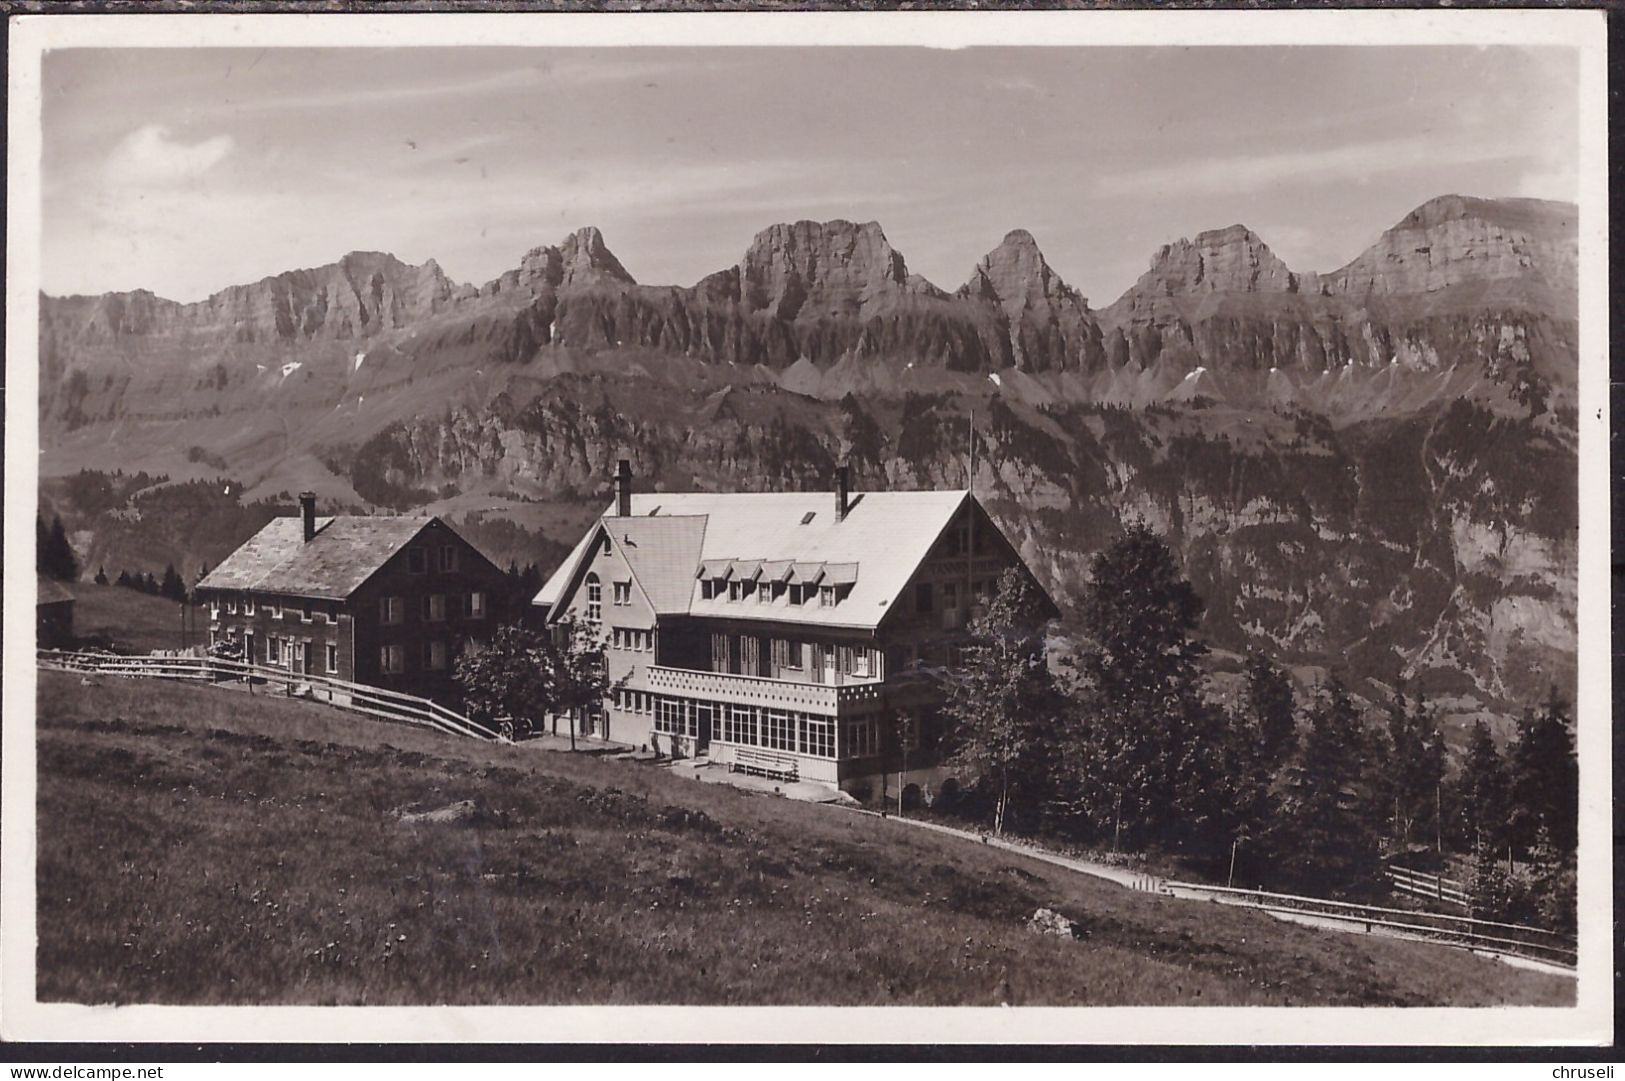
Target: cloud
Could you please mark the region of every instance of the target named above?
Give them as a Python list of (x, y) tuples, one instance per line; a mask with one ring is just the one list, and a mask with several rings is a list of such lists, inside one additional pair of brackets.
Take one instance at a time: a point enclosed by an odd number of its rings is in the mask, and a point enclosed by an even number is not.
[(223, 134), (189, 144), (173, 139), (167, 126), (153, 124), (142, 127), (129, 134), (111, 152), (105, 164), (106, 179), (115, 184), (138, 185), (164, 185), (193, 179), (207, 172), (231, 154), (235, 146), (233, 136)]
[(1256, 155), (1213, 156), (1190, 159), (1097, 177), (1094, 186), (1095, 195), (1164, 197), (1170, 194), (1225, 194), (1294, 182), (1333, 180), (1353, 184), (1379, 175), (1422, 167), (1504, 160), (1506, 155), (1493, 147), (1441, 145), (1436, 138), (1417, 136), (1310, 150), (1298, 150)]
[(1557, 165), (1549, 168), (1535, 168), (1525, 171), (1519, 179), (1516, 194), (1521, 196), (1575, 202), (1578, 198), (1578, 177), (1576, 168), (1571, 165)]

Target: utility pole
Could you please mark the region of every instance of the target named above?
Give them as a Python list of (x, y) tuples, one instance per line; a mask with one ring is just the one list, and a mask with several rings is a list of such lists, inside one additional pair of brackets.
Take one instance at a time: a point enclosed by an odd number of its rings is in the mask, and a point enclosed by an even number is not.
[(1229, 870), (1229, 874), (1227, 880), (1227, 888), (1233, 887), (1235, 865), (1237, 849), (1239, 845), (1239, 838), (1233, 838), (1232, 851)]

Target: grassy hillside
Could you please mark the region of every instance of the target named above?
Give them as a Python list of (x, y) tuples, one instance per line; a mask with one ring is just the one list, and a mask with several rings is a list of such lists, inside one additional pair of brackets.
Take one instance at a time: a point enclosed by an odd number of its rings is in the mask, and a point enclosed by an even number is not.
[[(1568, 1004), (1573, 982), (1514, 969), (1442, 947), (1312, 931), (1243, 910), (1137, 894), (1011, 854), (843, 811), (696, 783), (651, 766), (467, 742), (241, 691), (41, 672), (39, 732), (38, 995), (43, 1001), (296, 1004), (563, 1003), (1029, 1005), (1225, 1004), (1414, 1005)], [(1022, 923), (1040, 905), (1055, 907), (1090, 928), (1083, 942), (1028, 933)], [(459, 823), (407, 824), (397, 812), (439, 808), (467, 798), (479, 813)]]
[[(66, 585), (75, 597), (74, 634), (80, 641), (105, 640), (113, 648), (135, 652), (179, 648), (182, 644), (180, 604), (172, 600), (113, 585), (100, 586), (90, 582), (79, 582)], [(190, 646), (207, 640), (207, 613), (192, 612), (185, 640)]]

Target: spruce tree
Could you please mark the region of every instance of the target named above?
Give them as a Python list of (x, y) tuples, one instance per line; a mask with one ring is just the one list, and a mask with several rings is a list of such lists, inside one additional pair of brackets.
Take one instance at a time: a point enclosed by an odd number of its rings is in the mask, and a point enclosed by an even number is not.
[(1294, 693), (1291, 678), (1266, 655), (1256, 650), (1249, 650), (1245, 662), (1245, 693), (1248, 712), (1256, 728), (1260, 751), (1273, 770), (1290, 756), (1297, 738)]
[(63, 581), (76, 581), (80, 570), (59, 515), (54, 517), (48, 530), (44, 530), (37, 518), (37, 541), (39, 545), (37, 556), (37, 569), (48, 576)]
[(1094, 559), (1081, 610), (1088, 639), (1076, 664), (1083, 679), (1080, 732), (1083, 752), (1071, 769), (1081, 808), (1098, 833), (1117, 837), (1120, 829), (1130, 842), (1162, 839), (1210, 841), (1223, 829), (1213, 813), (1230, 798), (1223, 756), (1224, 725), (1202, 698), (1203, 678), (1199, 663), (1207, 648), (1194, 634), (1204, 608), (1203, 601), (1179, 571), (1171, 551), (1146, 525), (1136, 522)]
[(1576, 849), (1578, 822), (1578, 774), (1569, 702), (1554, 687), (1542, 709), (1526, 711), (1519, 727), (1519, 737), (1511, 749), (1511, 840), (1525, 850), (1532, 847), (1541, 830), (1546, 831), (1548, 841), (1559, 853), (1572, 853)]
[(1509, 786), (1505, 764), (1486, 723), (1480, 719), (1473, 726), (1461, 779), (1460, 836), (1471, 851), (1489, 850), (1492, 854), (1499, 849), (1506, 833)]
[(94, 580), (97, 585), (105, 586), (109, 583), (103, 566), (99, 566)]
[(185, 597), (185, 587), (172, 563), (167, 564), (158, 591), (160, 596), (179, 601), (183, 601)]
[(1313, 893), (1339, 895), (1369, 893), (1381, 883), (1381, 865), (1376, 822), (1362, 762), (1367, 749), (1360, 715), (1341, 680), (1334, 677), (1322, 690), (1313, 708), (1286, 791), (1279, 819), (1268, 840), (1276, 872), (1288, 882)]

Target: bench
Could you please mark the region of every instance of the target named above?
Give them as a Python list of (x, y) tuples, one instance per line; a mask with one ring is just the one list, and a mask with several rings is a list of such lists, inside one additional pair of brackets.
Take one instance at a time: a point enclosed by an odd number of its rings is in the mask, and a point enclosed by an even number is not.
[(730, 766), (732, 770), (773, 777), (783, 781), (797, 781), (799, 776), (797, 759), (792, 755), (759, 748), (739, 746), (734, 748), (734, 759)]

